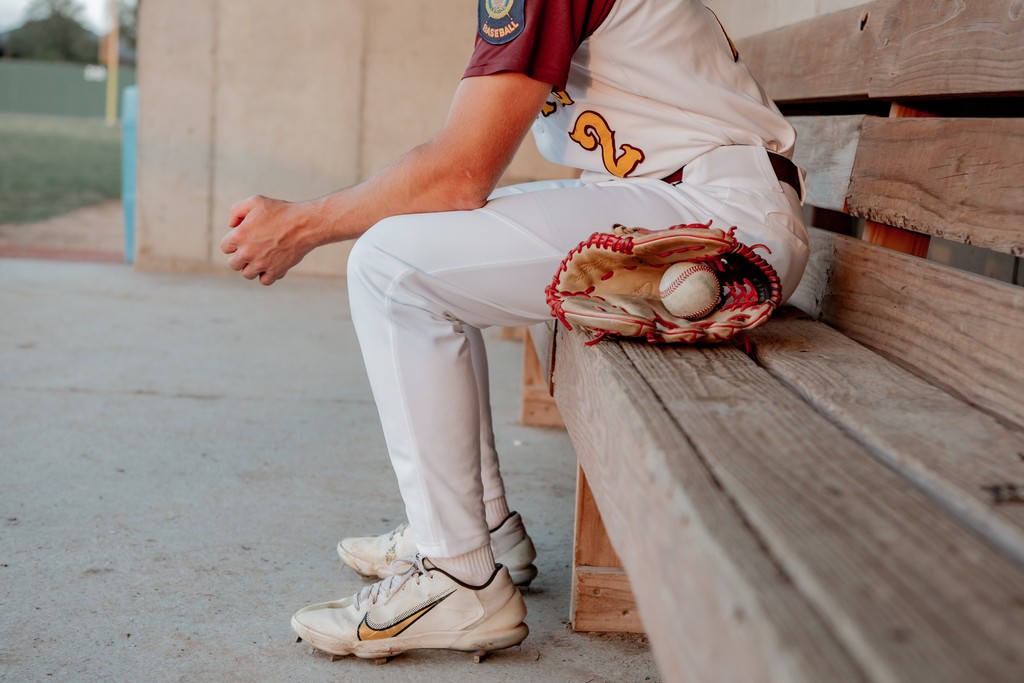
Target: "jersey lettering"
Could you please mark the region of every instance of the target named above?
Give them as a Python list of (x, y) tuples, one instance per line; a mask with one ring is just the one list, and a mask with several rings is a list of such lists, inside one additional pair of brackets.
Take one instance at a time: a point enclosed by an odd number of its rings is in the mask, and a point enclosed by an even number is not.
[[(577, 119), (570, 137), (586, 150), (591, 151), (601, 147), (603, 164), (610, 174), (623, 178), (628, 177), (646, 157), (640, 149), (627, 144), (617, 148), (615, 142), (615, 133), (604, 118), (596, 112), (588, 110), (582, 113)], [(617, 156), (617, 149), (622, 151)]]
[(554, 113), (557, 109), (558, 104), (565, 106), (569, 106), (574, 104), (574, 102), (566, 91), (562, 90), (556, 91), (552, 90), (552, 95), (555, 101), (546, 101), (542, 108), (541, 114), (545, 117), (547, 117)]
[(523, 31), (525, 24), (525, 0), (479, 0), (478, 15), (479, 35), (484, 41), (493, 45), (502, 45), (510, 42), (519, 36)]

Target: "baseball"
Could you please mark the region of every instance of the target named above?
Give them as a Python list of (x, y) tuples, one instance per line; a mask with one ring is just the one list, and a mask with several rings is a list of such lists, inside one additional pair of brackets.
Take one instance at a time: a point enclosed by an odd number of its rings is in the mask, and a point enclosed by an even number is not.
[(660, 285), (660, 296), (666, 309), (675, 316), (687, 319), (698, 319), (711, 313), (718, 303), (721, 295), (721, 286), (717, 276), (710, 266), (703, 264), (684, 263), (672, 264), (663, 274)]

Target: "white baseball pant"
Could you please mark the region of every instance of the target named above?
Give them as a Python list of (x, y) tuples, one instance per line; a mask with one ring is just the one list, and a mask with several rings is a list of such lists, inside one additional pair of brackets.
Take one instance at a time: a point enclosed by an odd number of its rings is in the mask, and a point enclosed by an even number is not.
[(484, 208), (472, 211), (397, 216), (381, 221), (359, 239), (350, 254), (348, 276), (351, 311), (392, 462), (420, 553), (440, 558), (453, 557), (482, 548), (490, 542), (483, 503), (505, 495), (491, 428), (486, 359), (481, 328), (527, 325), (551, 319), (544, 291), (568, 251), (595, 231), (606, 231), (615, 223), (654, 229), (708, 221), (725, 230), (736, 225), (736, 238), (748, 245), (765, 244), (772, 253), (760, 251), (779, 273), (785, 298), (794, 291), (807, 259), (807, 240), (797, 191), (777, 180), (763, 148), (721, 147), (687, 164), (682, 182), (675, 185), (652, 179), (622, 179), (586, 174), (580, 180), (533, 183), (497, 190)]

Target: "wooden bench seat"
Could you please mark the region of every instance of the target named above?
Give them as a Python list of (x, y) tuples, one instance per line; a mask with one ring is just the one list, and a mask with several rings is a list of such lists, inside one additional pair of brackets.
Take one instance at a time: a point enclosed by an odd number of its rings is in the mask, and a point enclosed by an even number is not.
[(1024, 239), (1024, 19), (1018, 3), (922, 3), (882, 0), (739, 41), (740, 53), (800, 132), (796, 161), (807, 170), (812, 221), (840, 226), (845, 234), (812, 228), (812, 258), (797, 294), (767, 325), (750, 333), (751, 353), (732, 347), (652, 346), (642, 342), (604, 342), (587, 348), (580, 332), (559, 330), (553, 341), (533, 329), (542, 371), (533, 373), (534, 387), (548, 380), (580, 460), (573, 621), (578, 630), (645, 630), (667, 681), (1020, 681), (1024, 671), (1024, 288), (923, 258), (936, 238), (983, 248), (1019, 271)]

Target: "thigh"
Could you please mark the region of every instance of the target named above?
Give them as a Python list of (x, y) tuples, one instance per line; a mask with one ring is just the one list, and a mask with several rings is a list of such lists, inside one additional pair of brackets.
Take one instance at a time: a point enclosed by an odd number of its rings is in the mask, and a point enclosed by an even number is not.
[(616, 224), (661, 229), (682, 223), (714, 222), (716, 227), (729, 228), (722, 219), (730, 214), (728, 189), (681, 189), (656, 180), (617, 180), (593, 183), (574, 181), (521, 186), (500, 190), (483, 208), (473, 211), (401, 216), (384, 220), (360, 239), (363, 249), (384, 250), (421, 277), (430, 278), (439, 297), (444, 296), (452, 316), (478, 326), (527, 324), (550, 318), (544, 292), (568, 251), (595, 232), (606, 231)]

